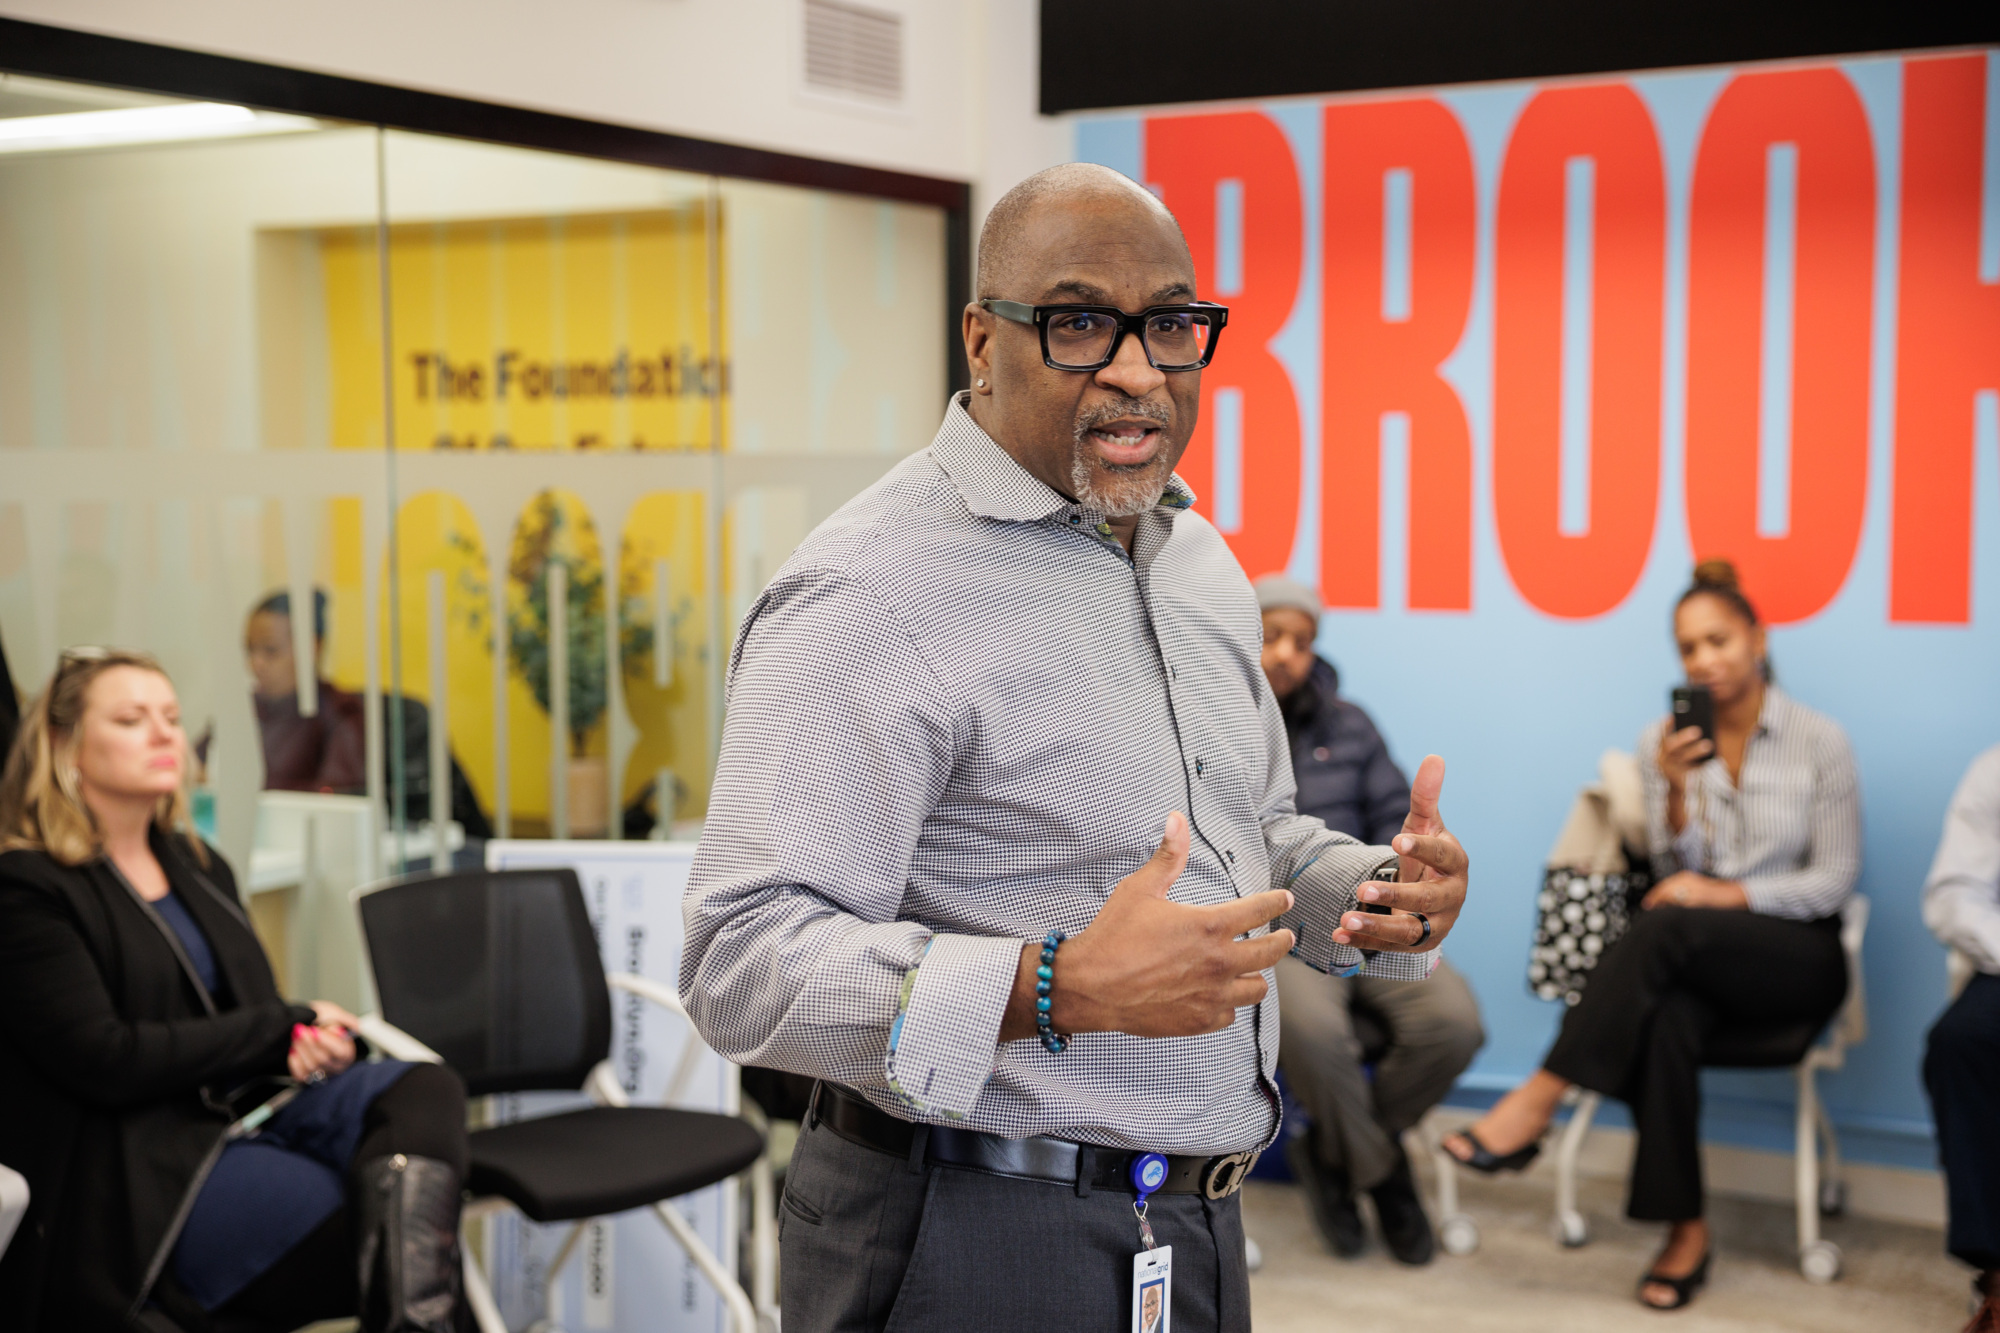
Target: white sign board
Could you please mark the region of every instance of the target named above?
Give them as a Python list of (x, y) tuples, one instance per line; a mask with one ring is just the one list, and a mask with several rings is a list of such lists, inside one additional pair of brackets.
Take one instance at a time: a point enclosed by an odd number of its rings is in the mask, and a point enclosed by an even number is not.
[[(556, 1276), (555, 1323), (571, 1330), (610, 1330), (614, 1333), (727, 1333), (727, 1307), (648, 1208), (590, 1223)], [(485, 848), (489, 870), (570, 867), (578, 873), (607, 973), (632, 972), (674, 990), (683, 942), (681, 900), (695, 848), (691, 843), (495, 840)], [(542, 1317), (547, 1269), (571, 1229), (568, 1223), (537, 1225), (510, 1211), (489, 1221), (487, 1260), (496, 1297), (509, 1328), (522, 1329)], [(680, 1018), (638, 997), (614, 990), (611, 1062), (632, 1103), (659, 1105), (691, 1030)], [(736, 1186), (728, 1181), (673, 1202), (728, 1271), (736, 1270)], [(737, 1067), (705, 1049), (679, 1106), (734, 1114), (738, 1108)], [(495, 1120), (504, 1122), (588, 1105), (582, 1094), (511, 1094), (493, 1098)]]

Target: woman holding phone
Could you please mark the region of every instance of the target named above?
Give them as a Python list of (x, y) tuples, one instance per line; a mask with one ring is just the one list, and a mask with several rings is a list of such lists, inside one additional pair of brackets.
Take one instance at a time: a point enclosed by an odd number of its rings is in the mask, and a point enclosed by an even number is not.
[(1521, 1169), (1531, 1161), (1564, 1093), (1574, 1084), (1629, 1103), (1638, 1132), (1627, 1215), (1671, 1224), (1667, 1244), (1639, 1286), (1640, 1302), (1658, 1309), (1682, 1308), (1707, 1279), (1711, 1257), (1699, 1158), (1699, 1067), (1709, 1034), (1742, 1025), (1810, 1027), (1807, 1044), (1840, 1006), (1848, 985), (1838, 915), (1858, 877), (1861, 857), (1858, 782), (1849, 743), (1839, 725), (1787, 696), (1773, 682), (1764, 628), (1727, 560), (1706, 560), (1675, 607), (1674, 636), (1689, 687), (1705, 688), (1713, 700), (1713, 737), (1663, 718), (1647, 726), (1638, 746), (1657, 881), (1622, 938), (1604, 954), (1540, 1069), (1445, 1146), (1462, 1162), (1484, 1172)]
[(76, 1333), (143, 1328), (198, 1333), (278, 1333), (317, 1320), (359, 1313), (368, 1332), (469, 1328), (460, 1295), (456, 1231), (466, 1155), (463, 1085), (442, 1066), (358, 1062), (352, 1015), (333, 1003), (282, 1000), (226, 863), (191, 831), (186, 790), (188, 748), (172, 684), (145, 654), (83, 648), (68, 652), (16, 737), (0, 787), (0, 1160), (29, 1177), (31, 1208), (0, 1265), (0, 1322), (10, 1329)]

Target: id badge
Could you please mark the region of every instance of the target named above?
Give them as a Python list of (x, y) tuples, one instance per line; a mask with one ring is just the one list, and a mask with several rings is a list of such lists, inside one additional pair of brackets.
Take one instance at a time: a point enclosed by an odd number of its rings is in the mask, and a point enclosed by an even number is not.
[(1132, 1311), (1132, 1333), (1171, 1333), (1171, 1275), (1172, 1247), (1166, 1246), (1143, 1251), (1134, 1255)]

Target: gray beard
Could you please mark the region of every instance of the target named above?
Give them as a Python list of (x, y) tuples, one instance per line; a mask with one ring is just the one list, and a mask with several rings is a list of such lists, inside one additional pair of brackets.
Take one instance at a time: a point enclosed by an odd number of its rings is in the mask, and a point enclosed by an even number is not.
[(1111, 467), (1100, 464), (1086, 453), (1088, 442), (1081, 442), (1073, 459), (1071, 482), (1074, 494), (1078, 501), (1110, 518), (1128, 518), (1143, 513), (1157, 505), (1171, 474), (1164, 456), (1141, 466)]
[(1156, 423), (1164, 433), (1172, 420), (1164, 407), (1130, 400), (1121, 404), (1109, 404), (1081, 416), (1075, 426), (1071, 475), (1072, 493), (1078, 501), (1110, 518), (1130, 518), (1156, 506), (1172, 474), (1165, 449), (1153, 461), (1139, 465), (1113, 466), (1098, 462), (1088, 436), (1095, 426), (1134, 415)]

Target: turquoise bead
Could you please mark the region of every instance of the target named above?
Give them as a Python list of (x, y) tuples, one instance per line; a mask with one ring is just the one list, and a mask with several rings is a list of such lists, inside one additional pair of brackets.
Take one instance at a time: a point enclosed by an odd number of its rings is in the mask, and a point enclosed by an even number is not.
[(1037, 976), (1045, 981), (1052, 979), (1052, 967), (1046, 964), (1037, 968)]
[(1052, 1003), (1048, 996), (1043, 996), (1038, 998), (1036, 1004), (1038, 1011), (1047, 1012), (1051, 1009)]

